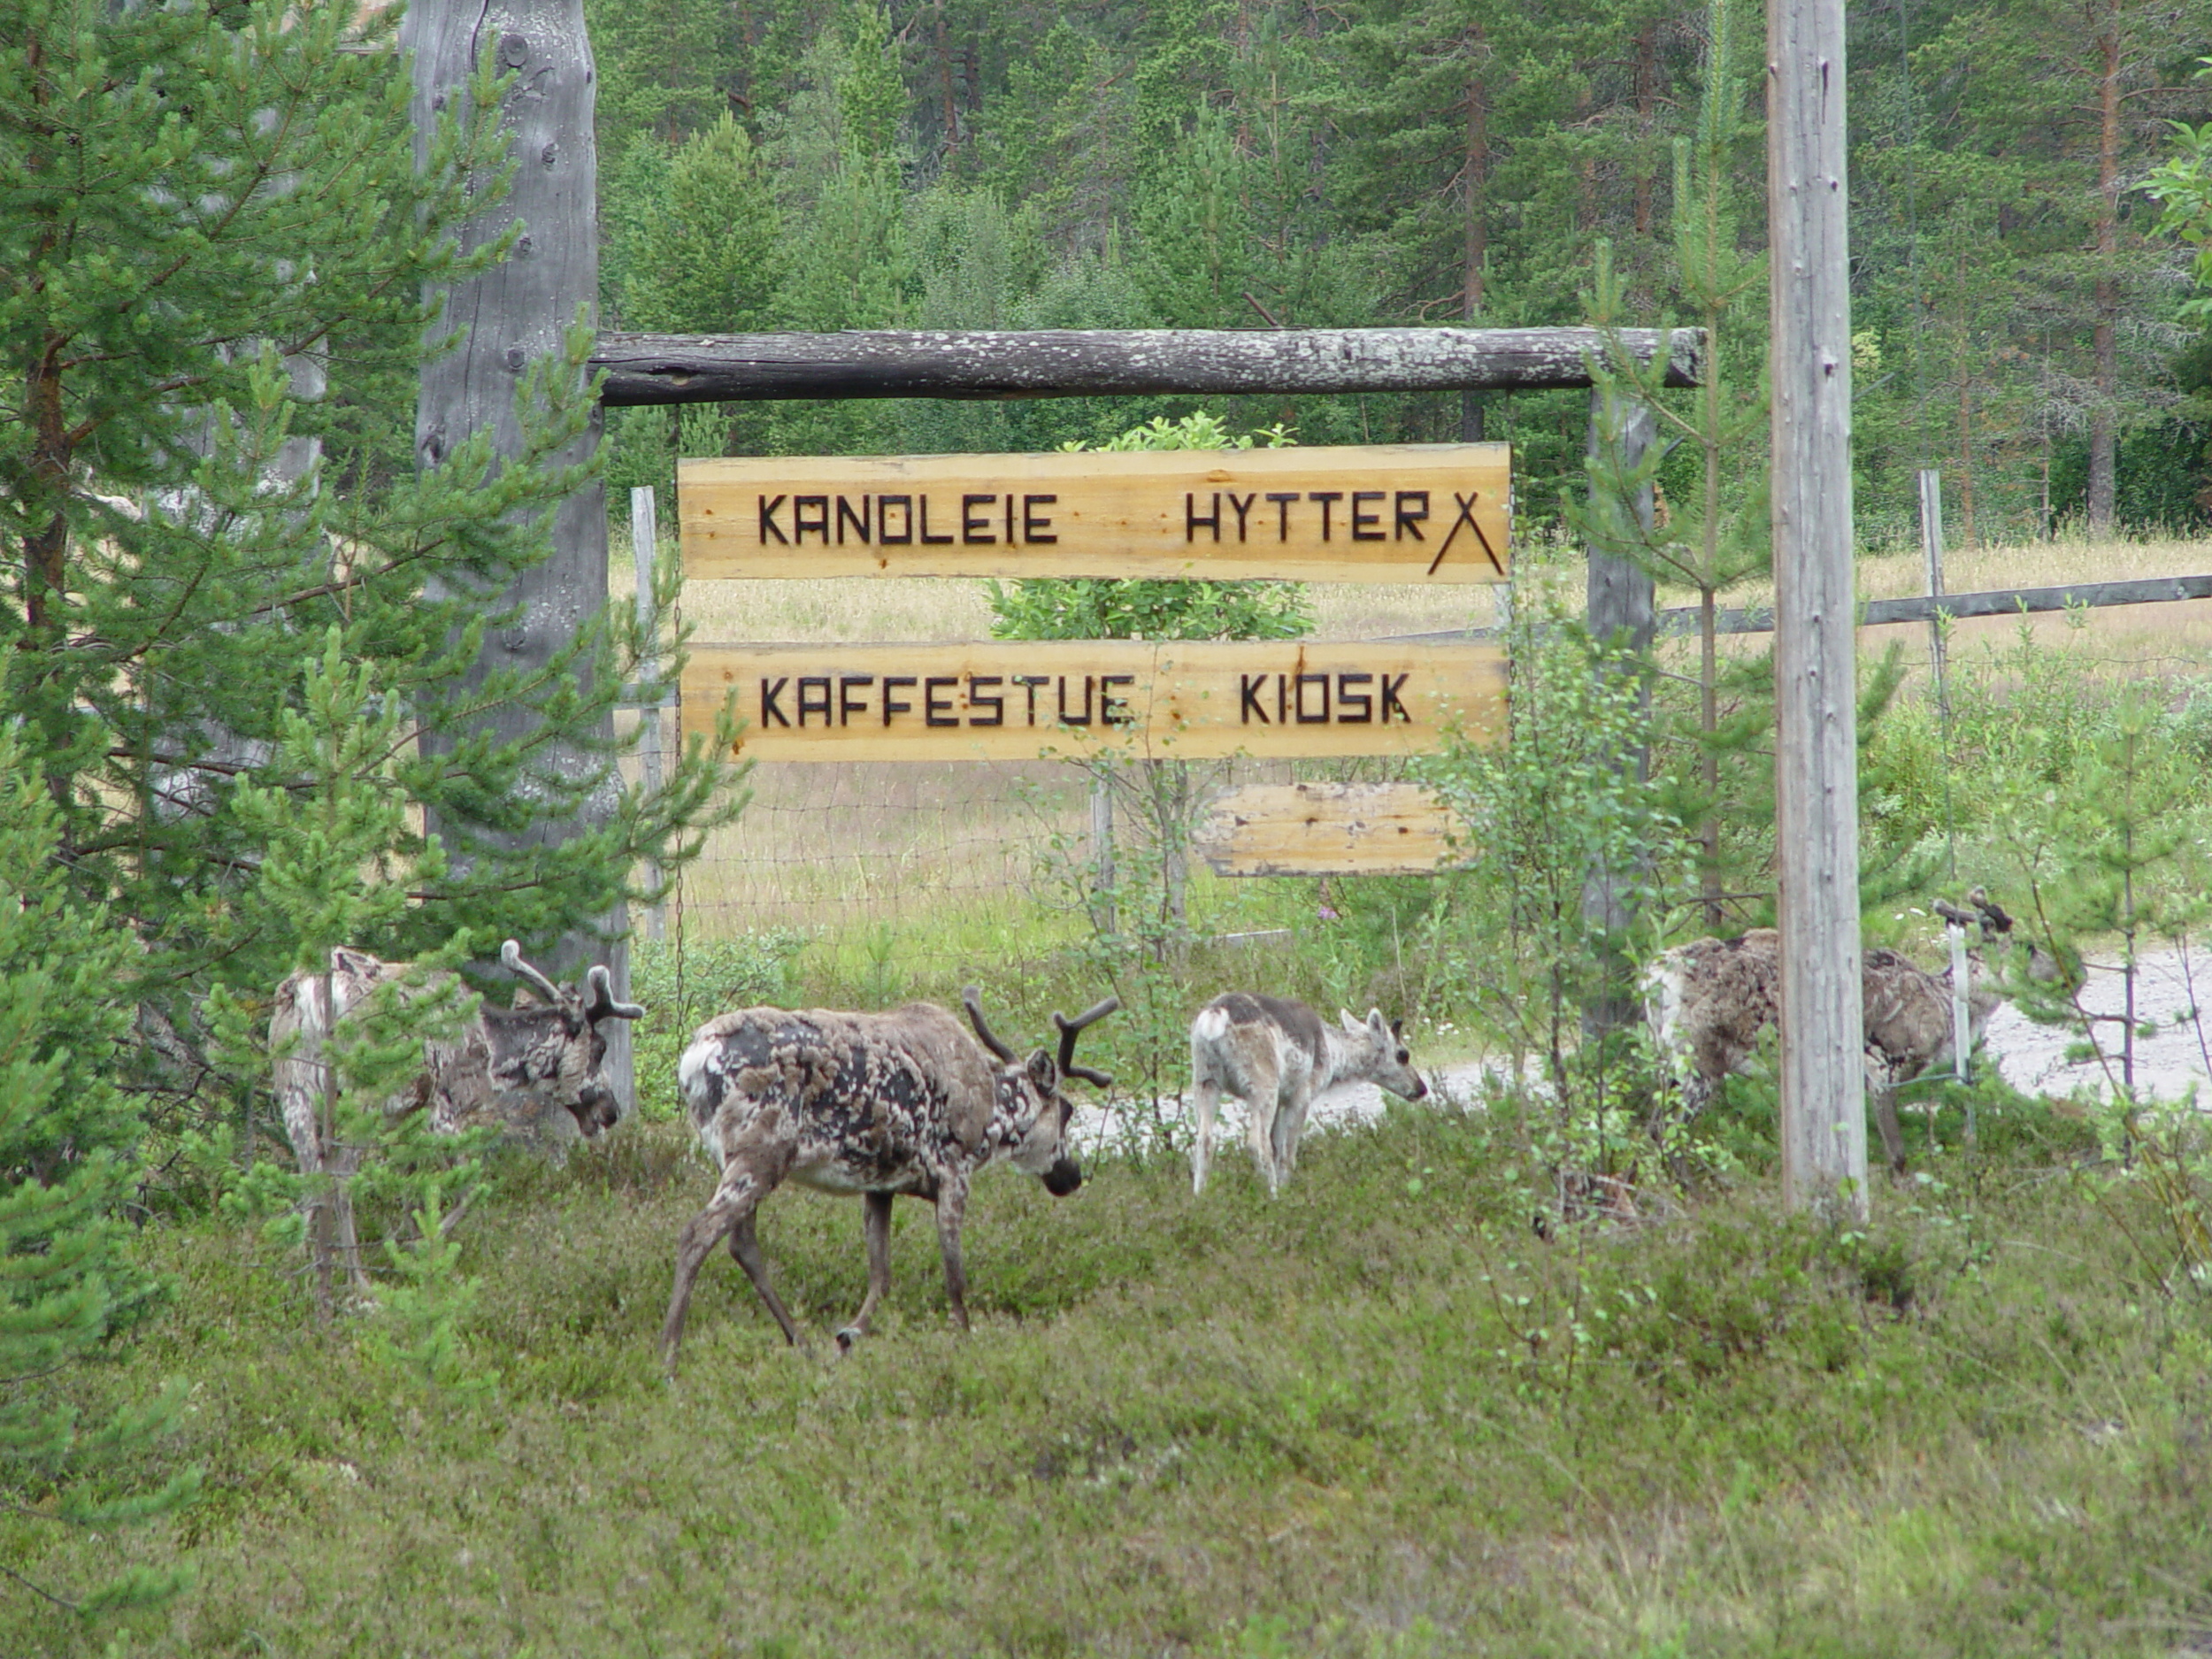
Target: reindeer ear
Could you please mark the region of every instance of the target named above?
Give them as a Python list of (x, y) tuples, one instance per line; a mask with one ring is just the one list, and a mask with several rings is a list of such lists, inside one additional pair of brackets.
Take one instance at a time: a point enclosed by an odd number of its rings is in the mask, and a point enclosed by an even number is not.
[(1048, 1099), (1057, 1087), (1059, 1072), (1056, 1064), (1048, 1050), (1040, 1048), (1033, 1052), (1025, 1066), (1026, 1075), (1041, 1094)]
[(1391, 1028), (1378, 1008), (1371, 1008), (1365, 1028), (1379, 1039), (1386, 1040), (1391, 1035)]
[(1359, 1034), (1364, 1028), (1360, 1021), (1356, 1018), (1348, 1010), (1340, 1008), (1340, 1018), (1341, 1028), (1349, 1033)]

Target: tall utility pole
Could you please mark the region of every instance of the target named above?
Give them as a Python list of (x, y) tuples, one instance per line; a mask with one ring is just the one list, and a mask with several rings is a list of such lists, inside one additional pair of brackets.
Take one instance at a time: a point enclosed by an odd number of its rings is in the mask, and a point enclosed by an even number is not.
[(1855, 633), (1850, 445), (1851, 357), (1847, 268), (1844, 0), (1767, 0), (1773, 551), (1777, 584), (1777, 778), (1779, 874), (1781, 1135), (1786, 1203), (1863, 1217), (1867, 1210), (1855, 766)]
[[(467, 227), (472, 247), (498, 238), (518, 219), (526, 227), (511, 257), (447, 294), (443, 326), (463, 337), (455, 349), (424, 365), (420, 377), (416, 440), (420, 464), (434, 466), (471, 434), (488, 429), (503, 454), (515, 455), (521, 445), (513, 399), (529, 365), (557, 351), (580, 306), (596, 309), (598, 275), (594, 115), (596, 79), (580, 0), (416, 0), (405, 13), (400, 44), (413, 54), (412, 111), (419, 157), (425, 154), (439, 112), (463, 97), (487, 49), (510, 81), (503, 112), (516, 168), (506, 196)], [(497, 603), (520, 611), (513, 625), (488, 635), (473, 681), (491, 671), (547, 664), (607, 602), (609, 555), (604, 487), (595, 481), (564, 502), (555, 516), (553, 556), (519, 579)], [(613, 970), (617, 996), (627, 995), (626, 920), (619, 912), (603, 921), (618, 940), (611, 948), (584, 937), (559, 941), (546, 966), (561, 972), (602, 959)], [(634, 1102), (630, 1022), (608, 1020), (604, 1071), (626, 1110)], [(508, 708), (485, 717), (500, 738), (522, 736), (529, 713)], [(586, 460), (597, 445), (602, 413), (595, 408), (589, 430), (559, 462)], [(589, 826), (581, 822), (537, 832), (549, 843)], [(594, 756), (567, 757), (580, 776), (603, 764)], [(611, 812), (611, 798), (594, 802), (598, 813)]]

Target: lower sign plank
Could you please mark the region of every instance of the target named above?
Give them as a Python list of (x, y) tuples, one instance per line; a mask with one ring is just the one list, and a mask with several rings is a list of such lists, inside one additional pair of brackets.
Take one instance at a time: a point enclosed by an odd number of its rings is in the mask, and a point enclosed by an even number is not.
[(1415, 783), (1255, 785), (1230, 790), (1212, 801), (1192, 843), (1217, 875), (1231, 876), (1310, 876), (1431, 873), (1456, 861), (1450, 841), (1451, 817), (1432, 795)]
[(1107, 754), (1154, 758), (1371, 756), (1434, 751), (1455, 727), (1482, 740), (1502, 729), (1505, 681), (1503, 654), (1487, 646), (1347, 642), (999, 642), (953, 644), (693, 645), (682, 685), (686, 729), (710, 732), (715, 714), (733, 694), (742, 726), (733, 751), (741, 757), (788, 761), (995, 760)]

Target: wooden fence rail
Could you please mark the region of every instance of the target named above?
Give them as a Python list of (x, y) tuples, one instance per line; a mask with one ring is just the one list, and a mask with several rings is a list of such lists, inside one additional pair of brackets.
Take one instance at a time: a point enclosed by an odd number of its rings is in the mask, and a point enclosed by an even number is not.
[[(1927, 622), (1940, 613), (1957, 618), (2059, 611), (2077, 607), (2094, 608), (2212, 598), (2212, 575), (2152, 578), (2122, 581), (1868, 601), (1861, 607), (1860, 626)], [(1724, 610), (1716, 613), (1716, 632), (1732, 634), (1771, 632), (1775, 623), (1770, 607)], [(1700, 614), (1695, 607), (1671, 608), (1660, 613), (1658, 633), (1664, 637), (1695, 635)], [(1429, 631), (1388, 637), (1392, 643), (1437, 643), (1492, 637), (1494, 629)]]

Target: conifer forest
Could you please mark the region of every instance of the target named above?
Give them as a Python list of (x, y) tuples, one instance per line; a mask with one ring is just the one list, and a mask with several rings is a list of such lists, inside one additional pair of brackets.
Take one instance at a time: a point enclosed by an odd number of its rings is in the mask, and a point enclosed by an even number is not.
[[(1332, 6), (1221, 0), (1086, 6), (973, 4), (686, 6), (675, 0), (595, 0), (588, 9), (604, 83), (600, 118), (606, 315), (632, 330), (1340, 326), (1457, 322), (1503, 327), (1588, 321), (1595, 249), (1610, 245), (1626, 324), (1701, 321), (1680, 250), (1694, 204), (1724, 214), (1744, 252), (1760, 247), (1764, 183), (1760, 17), (1745, 5), (1723, 36), (1733, 96), (1700, 132), (1701, 93), (1715, 72), (1709, 7), (1372, 0)], [(2201, 122), (2212, 100), (2195, 73), (2212, 17), (2188, 5), (1896, 3), (1848, 9), (1857, 506), (1863, 537), (1909, 534), (1916, 468), (1941, 465), (1966, 538), (2030, 537), (2067, 519), (2106, 529), (2197, 522), (2211, 367), (2180, 249), (2141, 185), (2170, 149), (2173, 121)], [(686, 452), (1011, 450), (1120, 430), (1125, 412), (1046, 405), (687, 416)], [(1516, 446), (1521, 511), (1555, 514), (1559, 483), (1579, 473), (1583, 400), (1558, 394), (1502, 400), (1474, 419)], [(1455, 438), (1469, 419), (1455, 397), (1240, 411), (1253, 425), (1290, 417), (1305, 443)], [(622, 421), (617, 476), (647, 482), (668, 441), (646, 415)], [(1731, 311), (1723, 350), (1755, 354), (1766, 321), (1760, 293)]]

